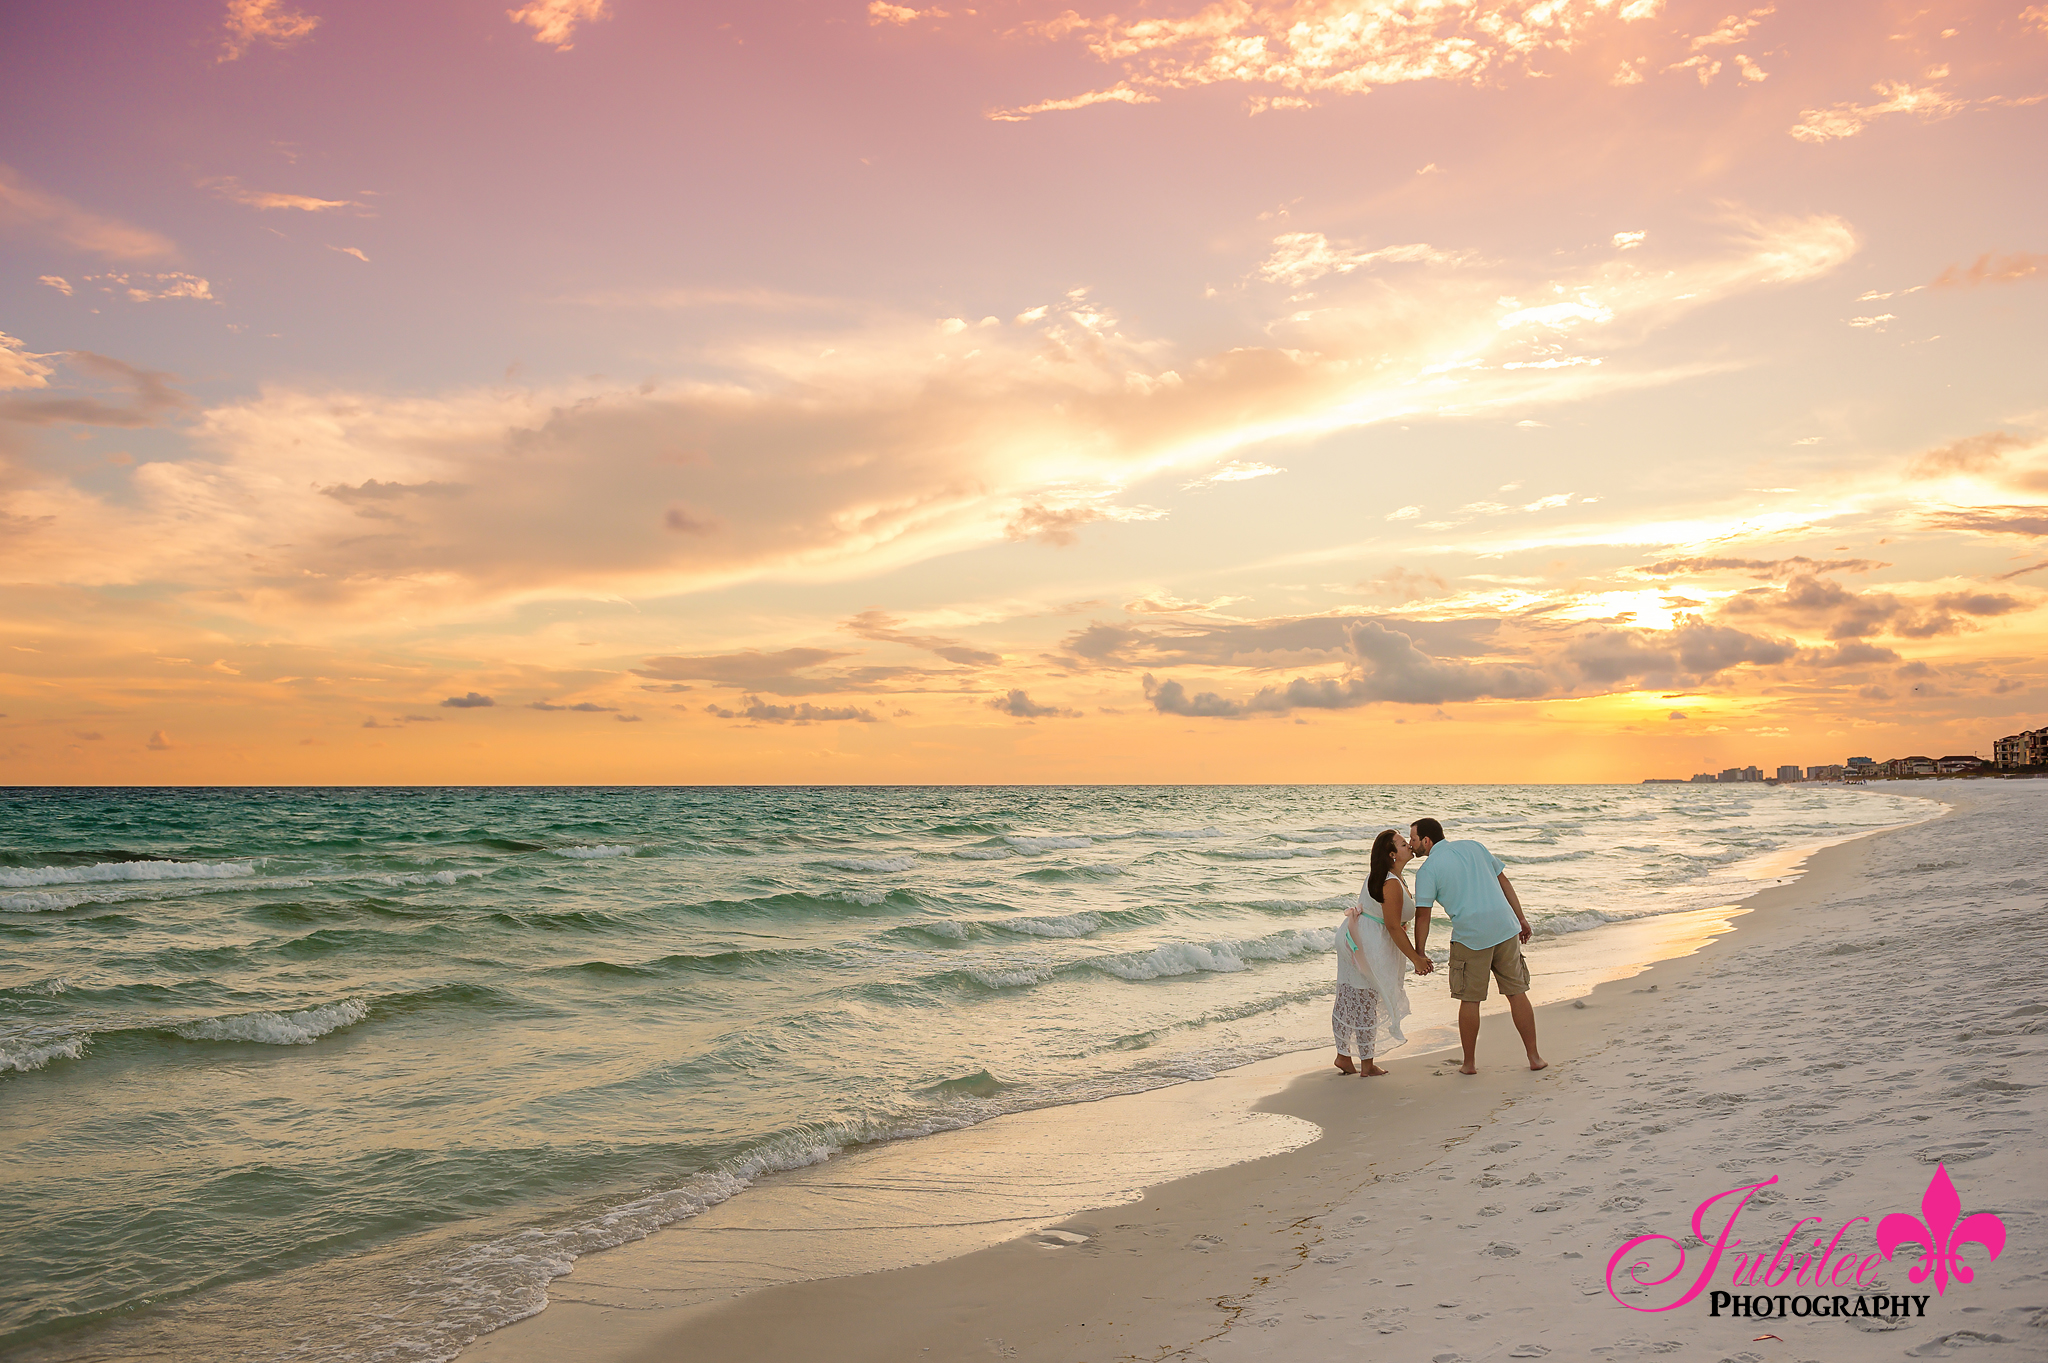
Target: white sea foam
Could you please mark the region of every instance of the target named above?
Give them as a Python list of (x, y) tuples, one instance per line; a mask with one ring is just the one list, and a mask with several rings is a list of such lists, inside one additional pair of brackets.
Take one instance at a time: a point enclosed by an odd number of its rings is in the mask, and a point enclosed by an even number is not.
[(1051, 978), (1052, 972), (1049, 968), (1039, 967), (1017, 968), (1005, 970), (982, 967), (969, 967), (966, 973), (983, 984), (993, 988), (1013, 988), (1041, 983)]
[(62, 995), (74, 987), (72, 980), (65, 976), (56, 976), (49, 979), (32, 983), (18, 987), (21, 992), (52, 997)]
[(998, 926), (1009, 931), (1044, 937), (1059, 938), (1084, 936), (1099, 930), (1102, 925), (1101, 917), (1091, 913), (1083, 913), (1069, 916), (1032, 918), (1017, 918), (1001, 920)]
[(913, 869), (917, 863), (913, 856), (895, 856), (878, 858), (836, 857), (823, 859), (822, 864), (837, 869), (870, 872), (900, 872)]
[(1006, 835), (1004, 840), (1023, 853), (1030, 853), (1090, 847), (1094, 844), (1094, 838), (1082, 835), (1060, 835), (1039, 837), (1019, 835)]
[(261, 1012), (199, 1021), (175, 1028), (177, 1034), (191, 1040), (239, 1041), (278, 1045), (309, 1044), (319, 1037), (361, 1021), (367, 1016), (369, 1006), (358, 1000), (347, 1000), (292, 1013)]
[(955, 849), (951, 854), (957, 858), (972, 860), (993, 860), (1012, 857), (1019, 854), (1013, 849), (1008, 847), (998, 848), (973, 848)]
[(19, 1031), (0, 1035), (0, 1072), (28, 1072), (42, 1068), (54, 1059), (79, 1059), (89, 1039), (89, 1033), (63, 1028), (30, 1027)]
[(638, 849), (631, 845), (591, 845), (550, 849), (557, 855), (574, 859), (597, 859), (629, 856)]
[(1281, 848), (1259, 847), (1219, 849), (1220, 855), (1247, 860), (1281, 859), (1291, 857), (1320, 857), (1327, 854), (1324, 848), (1309, 846), (1290, 846)]
[(10, 868), (0, 869), (0, 887), (8, 888), (124, 881), (150, 881), (229, 878), (251, 876), (255, 869), (252, 861), (206, 862), (158, 861), (129, 861), (81, 866)]
[(149, 881), (142, 883), (104, 883), (72, 889), (52, 889), (0, 895), (0, 912), (46, 912), (67, 910), (91, 904), (123, 903), (140, 900), (154, 902), (210, 893), (229, 892), (242, 893), (265, 890), (309, 887), (314, 882), (304, 879), (234, 878), (223, 880), (195, 880)]
[(850, 1146), (918, 1137), (972, 1125), (982, 1114), (970, 1111), (958, 1116), (933, 1116), (898, 1122), (861, 1121), (783, 1136), (748, 1155), (682, 1181), (679, 1186), (614, 1207), (582, 1222), (559, 1228), (534, 1228), (458, 1251), (435, 1263), (431, 1278), (436, 1287), (433, 1316), (422, 1332), (440, 1338), (406, 1350), (405, 1357), (448, 1359), (475, 1336), (538, 1313), (548, 1305), (547, 1288), (552, 1280), (570, 1272), (579, 1257), (643, 1239), (665, 1226), (690, 1218), (739, 1194), (764, 1174), (817, 1165)]
[(444, 870), (436, 872), (402, 873), (373, 877), (380, 882), (389, 886), (434, 884), (453, 885), (465, 880), (483, 877), (492, 873), (492, 868), (458, 870)]
[(1293, 930), (1249, 941), (1217, 941), (1205, 944), (1189, 943), (1168, 943), (1144, 953), (1135, 952), (1091, 958), (1088, 965), (1127, 980), (1139, 981), (1195, 973), (1230, 973), (1248, 969), (1248, 962), (1259, 960), (1282, 960), (1314, 952), (1330, 951), (1336, 937), (1333, 929)]
[(891, 891), (885, 890), (866, 890), (849, 888), (832, 891), (823, 897), (832, 898), (866, 907), (877, 907), (886, 900)]
[(1533, 915), (1531, 919), (1532, 934), (1536, 937), (1556, 937), (1593, 929), (1615, 922), (1621, 922), (1652, 915), (1658, 911), (1630, 912), (1591, 909), (1572, 912)]
[(1052, 874), (1107, 878), (1124, 876), (1131, 873), (1124, 867), (1109, 863), (1089, 863), (1067, 867)]
[(1274, 899), (1251, 901), (1250, 907), (1271, 911), (1293, 911), (1326, 910), (1347, 911), (1359, 903), (1359, 893), (1342, 893), (1314, 900), (1294, 899)]
[(1156, 830), (1145, 835), (1173, 839), (1212, 839), (1227, 836), (1222, 830), (1212, 827), (1189, 830)]

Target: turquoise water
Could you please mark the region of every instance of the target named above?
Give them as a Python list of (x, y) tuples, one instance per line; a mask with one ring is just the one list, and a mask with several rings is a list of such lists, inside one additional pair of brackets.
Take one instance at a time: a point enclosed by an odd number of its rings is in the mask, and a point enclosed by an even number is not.
[(762, 1172), (814, 1162), (850, 1145), (953, 1128), (1000, 1113), (1195, 1080), (1247, 1060), (1328, 1043), (1313, 1002), (1332, 987), (1332, 925), (1357, 894), (1372, 833), (1428, 813), (1506, 859), (1541, 936), (1592, 930), (1618, 919), (1725, 903), (1756, 887), (1741, 872), (1782, 849), (1925, 816), (1922, 799), (1837, 789), (1664, 786), (0, 791), (0, 1019), (0, 1350), (35, 1358), (130, 1357), (171, 1346), (220, 1359), (447, 1359), (478, 1334), (544, 1307), (547, 1283), (575, 1261), (735, 1195)]

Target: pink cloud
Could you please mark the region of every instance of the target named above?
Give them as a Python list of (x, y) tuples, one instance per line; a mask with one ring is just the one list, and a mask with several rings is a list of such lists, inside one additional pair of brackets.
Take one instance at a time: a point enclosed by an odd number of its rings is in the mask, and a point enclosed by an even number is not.
[(261, 43), (276, 47), (289, 46), (310, 34), (321, 22), (320, 18), (287, 8), (284, 0), (228, 0), (224, 21), (225, 37), (219, 61), (228, 62), (240, 59), (254, 44)]
[(163, 235), (85, 209), (56, 193), (32, 186), (14, 170), (0, 165), (0, 230), (37, 237), (72, 251), (123, 261), (147, 260), (176, 256), (177, 248)]

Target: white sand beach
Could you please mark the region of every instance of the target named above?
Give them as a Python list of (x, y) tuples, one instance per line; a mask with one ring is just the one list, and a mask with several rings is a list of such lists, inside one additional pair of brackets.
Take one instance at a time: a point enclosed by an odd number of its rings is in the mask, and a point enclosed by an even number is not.
[[(1531, 953), (1547, 1071), (1528, 1072), (1498, 998), (1488, 1003), (1477, 1078), (1458, 1076), (1454, 1051), (1396, 1055), (1384, 1079), (1343, 1078), (1318, 1051), (1187, 1088), (1260, 1097), (1258, 1109), (1315, 1124), (1322, 1137), (1279, 1153), (1157, 1185), (1143, 1196), (938, 1262), (779, 1285), (687, 1304), (663, 1295), (664, 1231), (642, 1245), (591, 1260), (557, 1283), (549, 1311), (477, 1341), (465, 1358), (669, 1361), (810, 1359), (1321, 1360), (1356, 1352), (1386, 1360), (1691, 1358), (1749, 1363), (1966, 1355), (1991, 1361), (2048, 1358), (2048, 1178), (2042, 1174), (2039, 1103), (2048, 1008), (2040, 935), (2048, 925), (2048, 782), (1950, 782), (1927, 790), (1953, 807), (1943, 818), (1821, 850), (1799, 879), (1749, 898), (1730, 932), (1573, 1001), (1546, 1003), (1542, 943)], [(1922, 1295), (1924, 1316), (1763, 1319), (1709, 1316), (1709, 1293), (1663, 1312), (1673, 1288), (1608, 1288), (1608, 1263), (1623, 1243), (1650, 1233), (1686, 1237), (1696, 1205), (1726, 1190), (1776, 1177), (1740, 1214), (1741, 1253), (1777, 1248), (1802, 1217), (1816, 1217), (1779, 1263), (1859, 1216), (1834, 1249), (1869, 1258), (1876, 1220), (1920, 1208), (1938, 1164), (1948, 1169), (1964, 1213), (1993, 1212), (2007, 1236), (1995, 1263), (1980, 1244), (1961, 1252), (1975, 1279), (1935, 1288), (1907, 1281), (1915, 1249), (1819, 1288), (1787, 1280), (1771, 1294)], [(1247, 1118), (1247, 1143), (1294, 1141)], [(1682, 1284), (1699, 1274), (1701, 1248), (1690, 1244)], [(1153, 1121), (1170, 1124), (1180, 1098), (1161, 1101)], [(1733, 1265), (1724, 1259), (1709, 1286), (1725, 1290)]]

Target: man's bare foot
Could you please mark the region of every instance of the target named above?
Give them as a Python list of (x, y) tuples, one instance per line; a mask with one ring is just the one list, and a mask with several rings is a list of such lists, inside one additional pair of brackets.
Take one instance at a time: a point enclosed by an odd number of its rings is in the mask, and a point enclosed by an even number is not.
[(1350, 1056), (1340, 1052), (1333, 1063), (1344, 1074), (1351, 1075), (1357, 1072)]
[(1544, 1060), (1539, 1056), (1531, 1055), (1529, 1067), (1532, 1071), (1539, 1071), (1547, 1068), (1548, 1062)]
[(1372, 1059), (1368, 1058), (1365, 1063), (1365, 1067), (1361, 1072), (1361, 1077), (1378, 1077), (1390, 1072), (1384, 1068), (1377, 1066)]
[(1471, 1062), (1467, 1062), (1461, 1065), (1458, 1072), (1467, 1075), (1475, 1075), (1479, 1072)]

